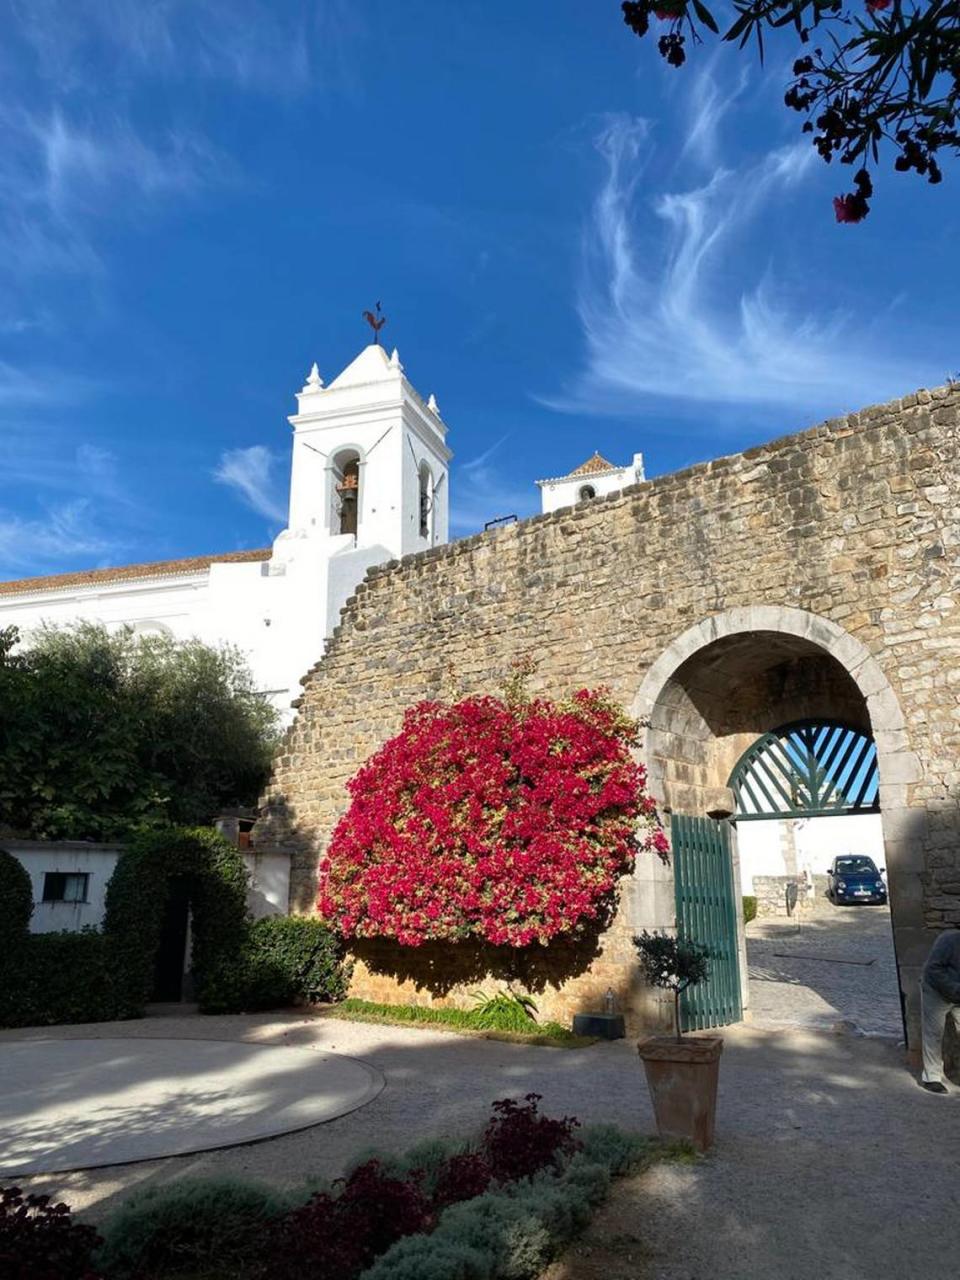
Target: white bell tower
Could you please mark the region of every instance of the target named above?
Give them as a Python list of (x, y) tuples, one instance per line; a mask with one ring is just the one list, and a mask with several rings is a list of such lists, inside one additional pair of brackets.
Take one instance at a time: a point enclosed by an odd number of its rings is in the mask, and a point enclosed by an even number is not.
[(289, 419), (294, 429), (289, 522), (290, 533), (324, 540), (328, 555), (378, 548), (385, 560), (424, 550), (448, 541), (448, 464), (451, 454), (445, 443), (446, 430), (433, 395), (425, 402), (407, 380), (396, 349), (389, 358), (380, 345), (369, 345), (326, 387), (315, 364), (298, 398), (298, 412)]
[(289, 526), (275, 539), (269, 563), (263, 567), (270, 601), (271, 665), (277, 668), (271, 685), (296, 697), (298, 681), (324, 653), (324, 642), (340, 621), (340, 610), (370, 567), (445, 543), (448, 537), (448, 463), (452, 455), (445, 443), (446, 430), (433, 395), (425, 402), (406, 379), (396, 349), (390, 358), (379, 345), (369, 345), (326, 387), (315, 364), (298, 396), (298, 411), (288, 419), (293, 428)]

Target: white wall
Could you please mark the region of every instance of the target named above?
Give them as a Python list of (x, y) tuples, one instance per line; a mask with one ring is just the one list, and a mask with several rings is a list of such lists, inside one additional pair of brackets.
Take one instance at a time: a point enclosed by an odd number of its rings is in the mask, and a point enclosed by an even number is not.
[(44, 624), (64, 625), (77, 620), (100, 622), (111, 628), (127, 624), (141, 631), (163, 631), (178, 638), (186, 638), (195, 634), (198, 616), (203, 612), (208, 586), (208, 576), (205, 570), (172, 578), (159, 578), (137, 582), (122, 581), (51, 591), (34, 591), (0, 597), (0, 626), (18, 626), (24, 639), (29, 642), (30, 633)]
[(865, 814), (789, 819), (769, 819), (737, 822), (737, 840), (740, 856), (743, 894), (752, 894), (753, 875), (772, 876), (797, 875), (805, 868), (810, 875), (823, 875), (835, 856), (846, 854), (861, 854), (871, 857), (879, 868), (885, 866), (880, 814)]
[[(101, 925), (104, 917), (107, 885), (123, 850), (123, 845), (71, 842), (4, 840), (0, 845), (22, 863), (30, 876), (34, 903), (30, 926), (31, 931), (37, 933), (67, 930), (76, 931), (84, 927)], [(243, 858), (251, 877), (247, 903), (253, 917), (289, 913), (290, 860), (288, 855), (242, 850)], [(42, 903), (44, 877), (46, 872), (89, 873), (87, 903)]]
[[(40, 933), (64, 930), (76, 931), (86, 926), (98, 926), (103, 920), (106, 888), (122, 847), (117, 845), (97, 845), (84, 842), (45, 842), (4, 840), (1, 845), (22, 863), (30, 876), (34, 903), (30, 924), (31, 932)], [(44, 879), (46, 872), (88, 873), (87, 903), (42, 903)]]
[(275, 915), (285, 915), (289, 913), (290, 857), (280, 853), (259, 853), (246, 849), (243, 853), (245, 863), (251, 876), (247, 902), (254, 919)]

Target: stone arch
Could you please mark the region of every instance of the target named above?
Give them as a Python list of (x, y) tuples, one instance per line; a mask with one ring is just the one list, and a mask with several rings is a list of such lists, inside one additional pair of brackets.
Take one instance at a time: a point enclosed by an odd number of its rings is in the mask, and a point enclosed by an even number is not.
[(752, 606), (725, 611), (696, 623), (674, 639), (649, 668), (632, 703), (632, 711), (644, 724), (644, 751), (651, 791), (667, 811), (731, 813), (734, 805), (725, 785), (732, 765), (751, 735), (776, 726), (753, 719), (736, 692), (752, 680), (754, 696), (760, 690), (778, 701), (770, 719), (781, 722), (829, 713), (872, 735), (876, 745), (881, 818), (902, 1002), (911, 1049), (918, 1041), (918, 981), (929, 944), (922, 913), (923, 811), (910, 807), (910, 786), (921, 779), (921, 765), (910, 745), (900, 704), (878, 661), (864, 645), (835, 622), (802, 609), (777, 606)]

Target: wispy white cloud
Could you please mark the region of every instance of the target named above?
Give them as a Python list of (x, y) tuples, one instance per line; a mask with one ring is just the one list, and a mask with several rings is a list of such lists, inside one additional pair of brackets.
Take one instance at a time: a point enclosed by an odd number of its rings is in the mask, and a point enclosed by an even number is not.
[[(70, 118), (59, 106), (43, 112), (0, 106), (0, 231), (5, 247), (0, 273), (14, 281), (31, 281), (42, 275), (55, 279), (65, 274), (97, 276), (104, 270), (99, 247), (103, 237), (103, 224), (153, 214), (167, 202), (236, 180), (233, 165), (200, 136), (183, 131), (162, 131), (149, 140), (139, 135), (129, 121), (115, 116), (101, 120)], [(27, 306), (33, 294), (21, 300)]]
[(715, 169), (722, 161), (721, 130), (725, 118), (738, 99), (745, 93), (749, 79), (749, 64), (741, 64), (738, 76), (732, 85), (723, 87), (713, 72), (724, 52), (719, 46), (703, 70), (689, 80), (683, 111), (685, 118), (684, 134), (678, 160), (695, 159), (708, 169)]
[(78, 563), (88, 563), (96, 558), (110, 558), (121, 552), (123, 544), (114, 536), (108, 536), (101, 529), (95, 503), (88, 499), (75, 499), (49, 508), (42, 517), (26, 517), (0, 508), (0, 576), (9, 577), (24, 573), (30, 574), (61, 570)]
[[(22, 368), (0, 359), (0, 410), (14, 407), (43, 406), (77, 402), (88, 397), (96, 388), (96, 381), (82, 376), (34, 366)], [(0, 444), (5, 425), (0, 422)]]
[(504, 465), (498, 465), (495, 460), (507, 438), (503, 437), (474, 458), (457, 466), (451, 479), (451, 504), (450, 523), (453, 534), (463, 535), (481, 531), (487, 521), (514, 514), (520, 518), (533, 514), (537, 510), (536, 493), (529, 484), (519, 482), (504, 472)]
[(229, 166), (202, 137), (180, 131), (168, 131), (152, 146), (137, 134), (128, 121), (114, 120), (99, 131), (67, 119), (60, 110), (54, 110), (47, 118), (27, 118), (23, 132), (33, 137), (41, 167), (43, 185), (33, 193), (54, 214), (64, 218), (79, 208), (100, 215), (110, 213), (109, 198), (122, 190), (126, 209), (131, 196), (151, 199), (187, 192), (222, 181)]
[(650, 122), (621, 114), (607, 117), (593, 139), (603, 164), (603, 179), (583, 233), (577, 304), (585, 345), (584, 366), (557, 395), (538, 398), (552, 407), (569, 412), (635, 412), (672, 403), (788, 407), (797, 410), (836, 410), (895, 393), (935, 373), (872, 331), (870, 323), (837, 310), (804, 308), (772, 267), (759, 265), (747, 242), (751, 231), (769, 205), (798, 186), (817, 159), (811, 147), (801, 144), (771, 150), (739, 168), (720, 165), (719, 123), (740, 89), (725, 95), (702, 78), (694, 90), (688, 114), (687, 144), (708, 180), (667, 191), (655, 178), (663, 170)]
[(33, 47), (47, 77), (64, 87), (89, 88), (99, 60), (112, 52), (112, 78), (123, 82), (130, 77), (200, 78), (228, 83), (241, 89), (282, 95), (302, 91), (315, 83), (350, 82), (348, 48), (360, 25), (356, 7), (347, 0), (286, 0), (280, 4), (267, 0), (18, 0), (13, 8), (20, 28)]
[(261, 444), (249, 447), (225, 451), (213, 475), (215, 480), (232, 488), (250, 508), (275, 523), (284, 523), (287, 515), (278, 456)]

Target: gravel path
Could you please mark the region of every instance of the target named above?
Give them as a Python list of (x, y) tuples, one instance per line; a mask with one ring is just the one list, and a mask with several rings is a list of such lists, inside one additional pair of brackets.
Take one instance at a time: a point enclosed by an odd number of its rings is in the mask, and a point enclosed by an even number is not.
[[(665, 1165), (620, 1186), (588, 1235), (550, 1274), (552, 1280), (846, 1280), (910, 1277), (943, 1280), (956, 1276), (956, 1155), (960, 1130), (960, 1095), (940, 1099), (922, 1092), (904, 1068), (902, 1054), (891, 1041), (794, 1029), (773, 1031), (744, 1026), (725, 1030), (717, 1145), (712, 1155), (691, 1165)], [(24, 1184), (62, 1196), (96, 1221), (133, 1186), (165, 1182), (187, 1174), (243, 1174), (293, 1186), (310, 1176), (330, 1176), (366, 1148), (400, 1149), (425, 1136), (471, 1132), (483, 1122), (493, 1098), (535, 1090), (543, 1095), (546, 1110), (652, 1131), (652, 1117), (634, 1047), (624, 1041), (571, 1051), (292, 1015), (243, 1018), (158, 1017), (131, 1023), (0, 1033), (0, 1060), (8, 1040), (111, 1035), (210, 1038), (293, 1045), (357, 1055), (385, 1073), (387, 1086), (377, 1099), (352, 1114), (313, 1129), (248, 1146), (127, 1166), (24, 1180)]]
[(764, 1027), (799, 1027), (830, 1030), (839, 1022), (853, 1023), (864, 1034), (902, 1037), (902, 1025), (889, 910), (880, 907), (856, 906), (826, 909), (801, 920), (754, 920), (746, 929), (752, 1025)]

